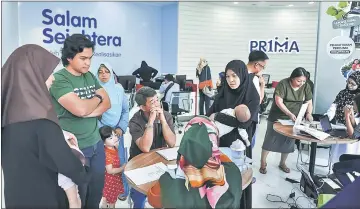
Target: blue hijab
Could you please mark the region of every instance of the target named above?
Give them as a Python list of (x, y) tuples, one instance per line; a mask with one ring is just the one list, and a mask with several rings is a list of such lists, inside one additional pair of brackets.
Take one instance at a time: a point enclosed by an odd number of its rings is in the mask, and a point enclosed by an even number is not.
[[(113, 69), (110, 64), (104, 62), (100, 64), (100, 65), (95, 74), (96, 77), (101, 85), (106, 91), (110, 98), (111, 108), (104, 113), (103, 114), (101, 119), (99, 122), (100, 127), (105, 125), (109, 126), (113, 128), (119, 128), (123, 129), (122, 130), (124, 134), (128, 125), (129, 117), (129, 110), (128, 99), (125, 93), (124, 89), (120, 83), (116, 84), (114, 78)], [(103, 64), (110, 72), (110, 78), (108, 82), (102, 82), (99, 78), (98, 71)]]

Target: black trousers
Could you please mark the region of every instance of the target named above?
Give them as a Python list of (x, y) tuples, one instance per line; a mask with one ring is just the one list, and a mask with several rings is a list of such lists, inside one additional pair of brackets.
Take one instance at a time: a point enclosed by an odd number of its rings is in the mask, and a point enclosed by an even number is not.
[(204, 110), (204, 106), (205, 104), (205, 108), (206, 114), (209, 110), (210, 106), (210, 98), (203, 93), (202, 90), (199, 90), (199, 115), (205, 115)]

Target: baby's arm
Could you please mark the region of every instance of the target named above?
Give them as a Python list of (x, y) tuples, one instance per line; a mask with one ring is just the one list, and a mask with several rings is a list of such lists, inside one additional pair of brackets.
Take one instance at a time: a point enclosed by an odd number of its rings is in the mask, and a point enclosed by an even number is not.
[(73, 187), (68, 188), (65, 192), (67, 196), (69, 204), (69, 208), (74, 209), (76, 208), (77, 209), (81, 208), (81, 202), (80, 198), (78, 194), (78, 190), (76, 185), (71, 186)]
[(72, 208), (81, 208), (81, 201), (79, 196), (78, 193), (77, 185), (69, 178), (59, 173), (58, 176), (58, 184), (65, 192), (67, 196), (69, 203), (69, 207)]
[(247, 147), (251, 145), (250, 144), (249, 137), (245, 129), (238, 128), (238, 131), (240, 136), (245, 143), (246, 148)]

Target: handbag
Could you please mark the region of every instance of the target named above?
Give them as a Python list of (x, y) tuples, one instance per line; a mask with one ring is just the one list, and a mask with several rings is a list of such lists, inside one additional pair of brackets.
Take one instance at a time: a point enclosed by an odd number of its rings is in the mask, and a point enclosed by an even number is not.
[[(215, 96), (215, 94), (213, 90), (208, 86), (205, 86), (202, 90), (202, 91), (207, 97), (211, 98)], [(206, 75), (206, 80), (207, 78), (207, 69), (205, 69)]]

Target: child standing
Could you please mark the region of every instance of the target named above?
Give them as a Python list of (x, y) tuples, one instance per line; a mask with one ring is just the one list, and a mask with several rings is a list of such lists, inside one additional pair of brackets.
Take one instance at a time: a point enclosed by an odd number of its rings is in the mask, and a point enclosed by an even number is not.
[(103, 208), (115, 208), (115, 204), (119, 195), (124, 193), (124, 189), (122, 181), (121, 174), (124, 170), (126, 163), (120, 167), (120, 163), (117, 146), (118, 146), (119, 142), (118, 138), (115, 133), (110, 126), (104, 126), (99, 129), (100, 135), (104, 143), (105, 148), (106, 162), (105, 183), (103, 191)]

